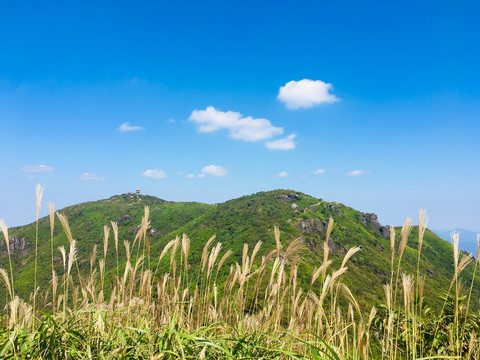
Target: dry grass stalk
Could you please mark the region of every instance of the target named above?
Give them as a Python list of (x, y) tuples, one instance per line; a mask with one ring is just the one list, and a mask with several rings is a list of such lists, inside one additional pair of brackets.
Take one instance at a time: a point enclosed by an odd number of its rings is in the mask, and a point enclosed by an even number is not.
[(104, 236), (103, 240), (104, 250), (104, 259), (106, 259), (107, 252), (108, 248), (108, 242), (110, 231), (110, 227), (107, 225), (105, 225), (104, 228)]
[(426, 215), (426, 211), (422, 209), (421, 208), (418, 212), (418, 216), (419, 222), (418, 229), (419, 235), (418, 233), (419, 238), (418, 243), (418, 255), (420, 258), (421, 249), (422, 251), (423, 240), (426, 228), (428, 224), (429, 219)]
[(53, 237), (55, 220), (55, 203), (51, 202), (48, 202), (49, 217), (50, 225), (51, 237)]
[(229, 249), (222, 257), (218, 265), (216, 274), (217, 276), (221, 268), (227, 259), (227, 258), (233, 254), (233, 251)]
[(201, 262), (202, 260), (202, 272), (203, 272), (207, 263), (208, 257), (208, 249), (209, 247), (216, 237), (216, 235), (211, 236), (204, 246), (202, 253)]
[(8, 228), (5, 223), (4, 220), (5, 219), (0, 219), (0, 227), (3, 233), (7, 249), (7, 252), (10, 253), (10, 239), (8, 233)]
[(10, 274), (11, 284), (7, 284), (11, 287), (10, 296), (11, 300), (13, 300), (12, 296), (15, 292), (14, 283), (13, 270), (11, 258), (10, 245), (10, 240), (8, 232), (8, 228), (5, 223), (3, 219), (0, 219), (0, 227), (3, 233), (5, 239), (5, 243), (6, 243), (9, 262)]
[(276, 246), (277, 253), (277, 257), (281, 256), (280, 255), (280, 251), (282, 246), (280, 240), (280, 231), (278, 227), (279, 226), (274, 226), (274, 234)]
[(182, 255), (183, 253), (185, 271), (186, 271), (188, 262), (188, 258), (190, 247), (190, 240), (185, 233), (183, 233), (182, 238)]
[(67, 218), (64, 215), (57, 212), (57, 216), (59, 219), (61, 223), (68, 240), (71, 245), (73, 241), (73, 239), (72, 234), (68, 222)]
[(349, 249), (344, 257), (340, 268), (344, 268), (345, 266), (347, 261), (356, 253), (362, 249), (359, 247), (353, 247)]
[(405, 250), (412, 227), (411, 225), (412, 221), (408, 216), (402, 227), (400, 235), (399, 252), (399, 264), (401, 261), (401, 259)]
[(2, 268), (0, 268), (0, 276), (4, 282), (10, 297), (11, 301), (13, 301), (13, 294), (11, 285), (10, 280), (6, 271)]
[(39, 185), (41, 184), (37, 184), (35, 188), (36, 190), (36, 216), (38, 219), (41, 206), (42, 197), (43, 197), (44, 188)]
[(95, 264), (97, 253), (97, 244), (95, 244), (91, 255), (90, 258), (90, 272), (92, 272), (94, 264)]

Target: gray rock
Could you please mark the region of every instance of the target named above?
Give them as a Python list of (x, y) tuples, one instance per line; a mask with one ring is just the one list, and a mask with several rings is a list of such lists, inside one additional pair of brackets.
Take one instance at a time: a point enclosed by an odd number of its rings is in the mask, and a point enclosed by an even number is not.
[(332, 253), (336, 250), (336, 246), (332, 238), (329, 238), (328, 240), (329, 252)]
[(149, 235), (153, 237), (153, 236), (157, 235), (160, 231), (152, 228), (151, 230), (150, 228)]
[(295, 203), (293, 203), (291, 207), (294, 211), (298, 211), (300, 210), (299, 206)]
[(389, 239), (390, 237), (390, 227), (386, 226), (381, 226), (379, 230), (382, 235), (384, 238)]
[(315, 205), (311, 205), (307, 208), (313, 211), (316, 211), (317, 210), (317, 206)]
[(139, 231), (141, 227), (141, 225), (139, 225), (133, 228), (129, 229), (130, 232), (134, 232), (135, 233)]
[(278, 198), (283, 201), (288, 203), (292, 202), (292, 199), (290, 197), (283, 195), (279, 195)]
[(293, 200), (299, 200), (301, 199), (299, 195), (297, 194), (292, 193), (288, 194), (288, 197)]
[[(9, 244), (10, 252), (12, 253), (24, 251), (26, 249), (28, 242), (26, 238), (25, 237), (9, 236)], [(2, 253), (7, 254), (7, 247), (5, 239), (2, 239), (0, 246)]]
[(378, 219), (377, 215), (374, 213), (363, 213), (362, 217), (359, 220), (360, 223), (366, 226), (366, 225), (370, 225), (376, 230), (381, 230), (379, 229), (383, 226), (378, 222), (377, 218)]

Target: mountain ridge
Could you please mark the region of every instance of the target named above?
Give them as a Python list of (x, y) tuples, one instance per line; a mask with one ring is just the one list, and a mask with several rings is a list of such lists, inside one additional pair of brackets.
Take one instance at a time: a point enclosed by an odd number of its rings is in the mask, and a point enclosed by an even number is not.
[[(156, 258), (170, 239), (185, 233), (191, 238), (191, 261), (195, 270), (200, 262), (203, 247), (208, 239), (215, 235), (225, 250), (230, 249), (234, 253), (219, 276), (225, 276), (229, 266), (240, 259), (244, 243), (252, 249), (258, 241), (262, 241), (261, 256), (275, 247), (274, 226), (278, 226), (281, 232), (281, 242), (286, 245), (296, 238), (300, 239), (305, 248), (299, 273), (302, 287), (308, 290), (312, 271), (322, 264), (326, 227), (331, 216), (336, 223), (328, 242), (332, 269), (338, 267), (346, 252), (355, 245), (363, 249), (349, 261), (349, 270), (345, 276), (345, 282), (360, 299), (363, 304), (376, 303), (383, 295), (382, 285), (390, 279), (390, 250), (389, 227), (382, 226), (374, 213), (363, 213), (338, 202), (329, 202), (292, 190), (274, 190), (244, 196), (216, 204), (207, 204), (196, 202), (172, 202), (148, 195), (126, 194), (116, 195), (106, 199), (76, 204), (57, 211), (66, 216), (78, 247), (78, 261), (81, 272), (89, 267), (89, 260), (93, 246), (103, 247), (103, 227), (113, 221), (118, 224), (120, 237), (119, 256), (123, 265), (125, 258), (124, 240), (132, 242), (141, 221), (145, 205), (150, 207), (150, 227), (148, 233), (151, 245), (152, 258)], [(453, 246), (427, 229), (425, 236), (419, 271), (425, 276), (425, 295), (437, 295), (445, 291), (453, 270)], [(35, 236), (35, 222), (27, 225), (13, 228), (9, 230), (16, 243), (12, 258), (16, 269), (15, 286), (24, 297), (29, 293), (33, 271), (33, 240)], [(38, 247), (40, 274), (39, 284), (47, 284), (51, 275), (50, 266), (51, 251), (49, 221), (47, 216), (39, 219), (39, 243)], [(418, 230), (414, 227), (405, 251), (402, 267), (413, 274), (416, 270), (418, 235)], [(61, 259), (56, 248), (69, 244), (58, 220), (54, 229), (55, 269), (61, 272)], [(107, 268), (114, 266), (115, 248), (111, 243), (107, 251)], [(7, 267), (3, 238), (0, 247), (0, 266)], [(160, 267), (163, 271), (168, 272), (168, 267)], [(466, 275), (472, 271), (467, 268)]]

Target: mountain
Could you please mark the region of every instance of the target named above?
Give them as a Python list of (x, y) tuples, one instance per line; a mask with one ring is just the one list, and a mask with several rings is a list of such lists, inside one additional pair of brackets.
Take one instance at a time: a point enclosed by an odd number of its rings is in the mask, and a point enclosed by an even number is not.
[(476, 257), (478, 248), (477, 241), (477, 235), (480, 231), (475, 232), (470, 230), (462, 229), (455, 229), (450, 231), (443, 231), (433, 230), (435, 234), (436, 234), (441, 238), (450, 242), (451, 242), (451, 233), (454, 231), (459, 233), (459, 248), (470, 253)]
[[(383, 285), (390, 280), (390, 246), (389, 227), (381, 226), (375, 214), (361, 212), (340, 203), (324, 201), (302, 193), (289, 190), (265, 191), (213, 205), (193, 202), (173, 202), (146, 195), (128, 194), (114, 196), (108, 199), (83, 203), (58, 210), (67, 217), (78, 248), (78, 264), (80, 271), (88, 271), (90, 267), (90, 256), (96, 243), (99, 254), (103, 254), (103, 227), (113, 221), (117, 222), (119, 230), (119, 256), (121, 265), (125, 263), (126, 251), (123, 245), (124, 240), (132, 242), (139, 228), (145, 205), (150, 208), (150, 226), (148, 235), (151, 245), (152, 269), (156, 264), (158, 257), (165, 245), (176, 236), (185, 233), (191, 238), (189, 263), (194, 273), (200, 266), (203, 246), (213, 234), (223, 244), (221, 255), (230, 248), (235, 255), (228, 258), (219, 275), (219, 282), (227, 276), (230, 264), (241, 261), (243, 247), (246, 242), (251, 250), (260, 239), (263, 243), (258, 255), (264, 255), (275, 248), (274, 225), (279, 227), (284, 248), (294, 239), (300, 238), (306, 248), (302, 253), (298, 276), (305, 291), (311, 289), (310, 281), (313, 270), (321, 265), (323, 260), (323, 244), (326, 234), (326, 229), (330, 216), (334, 219), (335, 225), (329, 240), (331, 269), (338, 268), (347, 250), (355, 245), (362, 248), (348, 263), (348, 271), (343, 279), (362, 305), (376, 303), (383, 298)], [(419, 272), (425, 276), (425, 296), (435, 308), (442, 301), (438, 296), (447, 291), (453, 272), (453, 246), (427, 229), (425, 234)], [(16, 291), (25, 298), (32, 290), (34, 273), (35, 223), (9, 229)], [(38, 256), (39, 285), (44, 288), (51, 278), (51, 250), (49, 217), (39, 219)], [(402, 259), (402, 270), (416, 275), (418, 236), (418, 229), (414, 226)], [(54, 262), (57, 273), (62, 273), (62, 258), (57, 248), (62, 245), (68, 249), (68, 240), (57, 218), (54, 230)], [(110, 234), (106, 269), (114, 269), (116, 264), (115, 246)], [(0, 266), (7, 269), (9, 263), (3, 238), (0, 247)], [(462, 275), (467, 279), (471, 279), (473, 268), (467, 268)], [(475, 288), (474, 295), (478, 297), (480, 291)], [(396, 227), (398, 248), (398, 234), (400, 229)], [(167, 272), (168, 266), (162, 267)], [(132, 254), (138, 250), (132, 249)]]

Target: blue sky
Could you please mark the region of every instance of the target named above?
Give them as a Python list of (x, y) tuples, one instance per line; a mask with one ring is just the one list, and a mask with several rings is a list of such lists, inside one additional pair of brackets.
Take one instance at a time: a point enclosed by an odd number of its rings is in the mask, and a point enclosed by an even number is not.
[(45, 187), (44, 200), (55, 201), (57, 208), (136, 190), (170, 200), (214, 203), (251, 193), (278, 188), (289, 188), (331, 201), (339, 201), (362, 211), (377, 212), (382, 223), (400, 225), (407, 216), (416, 217), (417, 208), (427, 208), (432, 229), (466, 228), (480, 231), (480, 147), (478, 137), (480, 133), (480, 31), (478, 2), (413, 1), (393, 2), (337, 1), (105, 2), (44, 2), (0, 1), (0, 122), (2, 169), (0, 180), (0, 216), (10, 226), (25, 224), (35, 219), (34, 186), (38, 183)]

